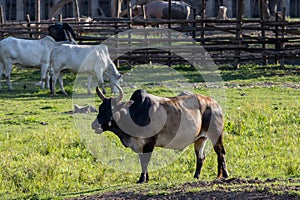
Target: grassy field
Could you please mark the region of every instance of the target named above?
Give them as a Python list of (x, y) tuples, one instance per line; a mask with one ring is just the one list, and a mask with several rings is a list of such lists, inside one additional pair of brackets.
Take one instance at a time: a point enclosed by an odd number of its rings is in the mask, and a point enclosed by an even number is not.
[[(227, 153), (227, 164), (231, 180), (239, 180), (237, 185), (218, 185), (215, 181), (217, 169), (217, 163), (216, 156), (209, 144), (207, 148), (207, 155), (199, 181), (192, 179), (195, 168), (195, 159), (192, 145), (167, 165), (150, 173), (150, 182), (142, 186), (135, 184), (139, 175), (136, 170), (118, 170), (118, 160), (112, 166), (102, 162), (107, 159), (107, 155), (97, 153), (93, 148), (99, 148), (101, 153), (105, 152), (102, 140), (112, 143), (119, 148), (123, 148), (119, 141), (110, 133), (95, 135), (89, 126), (97, 114), (70, 114), (74, 104), (79, 102), (83, 105), (100, 104), (93, 96), (86, 96), (84, 88), (75, 91), (84, 97), (72, 95), (75, 76), (71, 74), (66, 75), (66, 90), (70, 95), (66, 97), (60, 94), (51, 97), (48, 90), (41, 90), (33, 85), (39, 80), (39, 72), (30, 70), (20, 70), (14, 69), (12, 76), (14, 90), (9, 92), (4, 81), (1, 82), (0, 105), (0, 199), (24, 199), (67, 198), (80, 195), (97, 194), (112, 194), (117, 191), (122, 191), (132, 195), (140, 193), (146, 196), (159, 197), (171, 196), (178, 193), (191, 194), (207, 192), (225, 191), (232, 192), (244, 190), (241, 185), (252, 185), (262, 191), (267, 187), (269, 193), (276, 194), (285, 193), (300, 198), (300, 86), (300, 66), (289, 66), (282, 68), (275, 66), (266, 67), (247, 65), (236, 71), (227, 67), (221, 67), (217, 74), (221, 76), (223, 80), (221, 88), (208, 86), (204, 83), (198, 71), (192, 70), (187, 66), (177, 66), (172, 69), (181, 75), (178, 76), (161, 72), (157, 73), (166, 77), (165, 82), (158, 80), (154, 82), (143, 77), (124, 78), (123, 84), (127, 100), (136, 87), (143, 87), (150, 93), (161, 96), (173, 96), (175, 91), (190, 88), (195, 92), (210, 95), (216, 90), (222, 91), (222, 104), (225, 114), (225, 133), (224, 143)], [(90, 146), (86, 137), (95, 138), (94, 147)], [(185, 78), (187, 83), (179, 83), (180, 76)], [(136, 156), (133, 152), (125, 150), (129, 155)], [(177, 85), (181, 85), (174, 90), (169, 90)], [(161, 66), (156, 66), (153, 70), (158, 70)], [(86, 127), (79, 130), (85, 123)], [(135, 167), (139, 164), (130, 163)]]

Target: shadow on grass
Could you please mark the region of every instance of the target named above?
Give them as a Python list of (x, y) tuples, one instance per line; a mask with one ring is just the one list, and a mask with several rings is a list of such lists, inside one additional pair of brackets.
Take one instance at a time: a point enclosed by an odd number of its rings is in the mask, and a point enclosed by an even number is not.
[(288, 66), (282, 67), (275, 65), (266, 66), (252, 65), (241, 65), (240, 69), (236, 69), (231, 66), (219, 66), (217, 71), (210, 71), (206, 70), (202, 71), (198, 70), (191, 66), (187, 65), (179, 65), (177, 66), (173, 66), (174, 69), (178, 71), (191, 82), (205, 82), (202, 76), (203, 75), (207, 76), (211, 76), (211, 80), (218, 80), (213, 77), (221, 76), (223, 81), (239, 81), (246, 80), (255, 79), (263, 77), (267, 78), (274, 77), (282, 77), (284, 81), (284, 76), (300, 76), (300, 66)]
[(300, 76), (300, 67), (298, 66), (290, 66), (282, 67), (275, 65), (266, 66), (250, 65), (243, 65), (238, 69), (230, 68), (225, 66), (218, 68), (221, 70), (221, 74), (224, 81), (231, 81), (244, 80), (255, 79), (263, 77), (268, 77), (266, 78), (275, 77), (296, 76)]
[(58, 90), (58, 86), (56, 86), (57, 95), (51, 95), (51, 91), (45, 86), (44, 90), (38, 86), (34, 85), (40, 81), (40, 71), (36, 69), (23, 69), (13, 68), (11, 76), (11, 82), (13, 87), (12, 91), (8, 90), (8, 87), (4, 76), (2, 76), (0, 94), (0, 98), (10, 98), (19, 99), (17, 98), (23, 99), (30, 100), (30, 98), (68, 98), (72, 98), (72, 87), (75, 77), (75, 75), (71, 73), (66, 74), (64, 77), (64, 84), (66, 85), (65, 90), (69, 95), (65, 96)]
[(21, 99), (25, 101), (26, 101), (38, 98), (52, 99), (61, 98), (71, 99), (72, 97), (72, 92), (68, 90), (67, 91), (69, 95), (63, 95), (59, 90), (56, 95), (52, 95), (49, 89), (39, 89), (38, 87), (34, 88), (30, 88), (26, 87), (27, 88), (22, 88), (14, 86), (12, 91), (11, 91), (6, 88), (5, 89), (2, 85), (2, 89), (0, 91), (0, 98), (9, 99)]
[[(101, 194), (75, 193), (68, 195), (77, 195), (77, 197), (70, 197), (69, 199), (75, 200), (111, 199), (283, 199), (281, 200), (290, 199), (299, 199), (299, 194), (294, 193), (299, 190), (299, 186), (292, 184), (298, 182), (299, 179), (288, 179), (291, 183), (289, 184), (282, 180), (278, 180), (277, 178), (264, 180), (254, 179), (231, 178), (224, 180), (216, 180), (211, 182), (201, 181), (183, 183), (183, 184), (162, 189), (157, 188), (155, 189), (150, 185), (146, 187), (142, 187), (141, 185), (137, 185), (130, 187), (126, 187)], [(91, 192), (106, 192), (101, 190), (90, 191)], [(160, 187), (157, 184), (156, 187)]]
[[(281, 81), (292, 81), (291, 76), (295, 77), (296, 80), (300, 75), (300, 66), (288, 66), (282, 67), (274, 65), (267, 66), (251, 65), (242, 65), (239, 69), (235, 69), (230, 66), (219, 66), (219, 69), (216, 71), (210, 71), (206, 70), (200, 71), (189, 65), (175, 65), (171, 67), (180, 73), (188, 80), (192, 83), (210, 82), (217, 80), (221, 77), (223, 81), (239, 81), (255, 79), (259, 78), (263, 78), (280, 77)], [(66, 91), (70, 95), (66, 96), (62, 95), (60, 91), (58, 91), (58, 86), (56, 86), (57, 95), (52, 96), (49, 89), (41, 89), (35, 85), (40, 79), (40, 71), (35, 69), (22, 70), (14, 68), (11, 79), (13, 84), (13, 91), (9, 91), (6, 84), (5, 78), (2, 78), (1, 84), (2, 88), (0, 90), (0, 98), (30, 98), (28, 97), (37, 98), (35, 97), (44, 98), (72, 98), (72, 91), (74, 82), (76, 75), (72, 73), (68, 73), (64, 74), (64, 83)], [(161, 74), (161, 76), (164, 76), (170, 79), (171, 74)], [(204, 74), (206, 76), (206, 80), (202, 79)], [(123, 73), (126, 73), (123, 68), (122, 69)]]

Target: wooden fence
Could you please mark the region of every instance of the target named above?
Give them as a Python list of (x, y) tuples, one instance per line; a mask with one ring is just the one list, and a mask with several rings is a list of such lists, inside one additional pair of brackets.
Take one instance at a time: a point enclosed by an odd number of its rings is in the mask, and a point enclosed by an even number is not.
[[(174, 64), (206, 59), (207, 55), (211, 57), (216, 64), (225, 63), (238, 67), (240, 63), (248, 62), (253, 62), (262, 64), (275, 63), (279, 63), (283, 65), (292, 61), (295, 63), (299, 62), (300, 50), (300, 21), (288, 21), (277, 16), (275, 21), (266, 21), (259, 19), (235, 19), (225, 20), (207, 19), (185, 20), (164, 20), (126, 19), (104, 18), (95, 20), (91, 22), (82, 22), (68, 21), (78, 35), (77, 40), (79, 44), (91, 44), (95, 45), (105, 41), (108, 45), (113, 58), (118, 60), (118, 62), (135, 63), (156, 62), (167, 64)], [(47, 27), (55, 22), (51, 21), (43, 21), (41, 22), (28, 22), (0, 23), (0, 38), (11, 36), (22, 38), (31, 38), (35, 39), (47, 35)], [(160, 25), (159, 29), (151, 28), (153, 24)], [(201, 49), (201, 54), (196, 52)]]

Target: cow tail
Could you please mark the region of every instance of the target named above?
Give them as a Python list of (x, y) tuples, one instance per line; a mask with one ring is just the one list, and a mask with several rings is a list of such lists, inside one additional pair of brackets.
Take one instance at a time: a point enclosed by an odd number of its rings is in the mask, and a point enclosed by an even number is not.
[(49, 74), (50, 76), (49, 83), (50, 81), (49, 85), (50, 89), (50, 93), (52, 93), (52, 83), (53, 71), (52, 67), (53, 69), (52, 65), (53, 65), (51, 57), (52, 57), (51, 54), (52, 56), (52, 52), (50, 53), (49, 68)]

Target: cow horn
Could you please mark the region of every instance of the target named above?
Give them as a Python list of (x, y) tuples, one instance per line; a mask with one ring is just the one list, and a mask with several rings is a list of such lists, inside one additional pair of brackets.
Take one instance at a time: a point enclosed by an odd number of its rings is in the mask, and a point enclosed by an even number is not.
[(96, 88), (96, 92), (101, 100), (104, 101), (102, 100), (107, 99), (100, 89), (99, 89), (98, 85)]
[(122, 89), (119, 85), (115, 84), (114, 84), (117, 88), (119, 91), (119, 96), (115, 98), (117, 103), (118, 103), (123, 99), (124, 93)]

